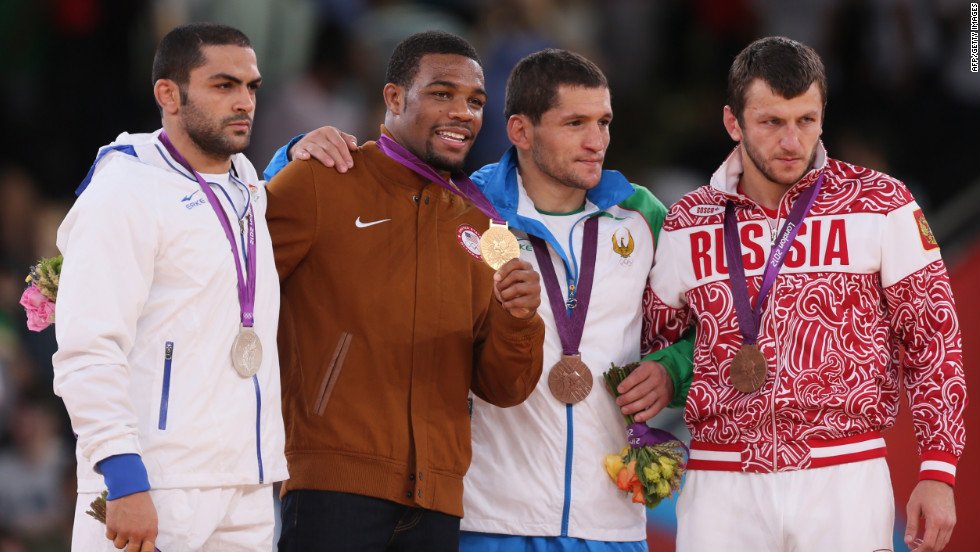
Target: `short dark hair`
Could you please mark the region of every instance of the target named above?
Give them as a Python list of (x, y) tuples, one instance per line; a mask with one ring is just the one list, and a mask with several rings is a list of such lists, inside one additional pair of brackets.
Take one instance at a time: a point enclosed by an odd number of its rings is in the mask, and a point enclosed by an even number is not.
[(608, 88), (608, 81), (598, 66), (580, 54), (560, 49), (547, 49), (526, 56), (514, 67), (507, 81), (504, 114), (508, 119), (515, 114), (527, 116), (533, 124), (539, 123), (542, 115), (557, 104), (558, 90), (560, 86), (582, 86), (588, 88)]
[(748, 89), (756, 78), (760, 79), (768, 85), (774, 92), (787, 99), (792, 99), (805, 93), (813, 83), (817, 83), (825, 108), (827, 100), (827, 81), (824, 65), (819, 55), (809, 46), (785, 37), (778, 36), (759, 39), (751, 43), (737, 55), (730, 69), (728, 78), (727, 103), (741, 124)]
[(401, 41), (394, 49), (388, 63), (385, 78), (385, 83), (392, 83), (406, 88), (410, 87), (418, 73), (421, 58), (428, 54), (453, 54), (466, 57), (475, 61), (482, 67), (482, 62), (473, 46), (464, 39), (458, 36), (444, 31), (431, 30), (412, 35)]
[(242, 31), (227, 25), (203, 22), (184, 24), (173, 29), (164, 36), (156, 50), (152, 68), (152, 82), (156, 83), (159, 79), (168, 79), (174, 81), (180, 89), (182, 101), (186, 101), (185, 87), (189, 83), (190, 71), (203, 65), (206, 61), (202, 50), (203, 46), (216, 46), (231, 45), (251, 48), (250, 40)]

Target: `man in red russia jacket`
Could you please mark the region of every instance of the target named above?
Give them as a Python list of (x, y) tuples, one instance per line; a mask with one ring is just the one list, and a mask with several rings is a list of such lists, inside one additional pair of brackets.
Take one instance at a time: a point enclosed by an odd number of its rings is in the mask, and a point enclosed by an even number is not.
[(964, 410), (967, 400), (962, 361), (962, 343), (949, 281), (935, 240), (920, 209), (904, 185), (885, 174), (828, 158), (820, 139), (827, 89), (823, 63), (811, 48), (786, 38), (772, 37), (753, 42), (735, 59), (729, 75), (729, 105), (724, 108), (724, 124), (737, 147), (705, 186), (689, 194), (671, 208), (660, 235), (648, 311), (652, 341), (669, 342), (697, 318), (694, 372), (684, 416), (692, 434), (688, 475), (678, 505), (678, 550), (892, 550), (894, 499), (880, 431), (893, 425), (900, 404), (900, 379), (911, 408), (922, 461), (919, 482), (909, 499), (905, 542), (912, 544), (921, 532), (921, 552), (943, 549), (955, 522), (953, 491), (957, 461), (964, 448)]

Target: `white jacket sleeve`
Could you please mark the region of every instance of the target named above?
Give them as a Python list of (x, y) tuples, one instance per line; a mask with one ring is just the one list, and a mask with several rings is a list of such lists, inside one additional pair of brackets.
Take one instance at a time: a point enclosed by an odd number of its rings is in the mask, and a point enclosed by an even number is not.
[(133, 346), (138, 320), (152, 283), (159, 230), (153, 199), (154, 183), (141, 180), (139, 163), (120, 154), (106, 160), (89, 187), (78, 199), (59, 229), (57, 243), (64, 259), (56, 306), (56, 332), (58, 349), (53, 358), (55, 393), (63, 398), (83, 456), (94, 464), (110, 456), (129, 453), (139, 454), (138, 418), (131, 399), (128, 355)]

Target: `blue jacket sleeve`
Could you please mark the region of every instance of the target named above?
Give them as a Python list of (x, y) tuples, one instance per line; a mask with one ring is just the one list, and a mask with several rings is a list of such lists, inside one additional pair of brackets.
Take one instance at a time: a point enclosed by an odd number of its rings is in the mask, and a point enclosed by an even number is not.
[(305, 136), (305, 133), (297, 136), (292, 139), (285, 145), (276, 151), (263, 173), (263, 178), (267, 181), (271, 180), (278, 172), (288, 164), (290, 160), (288, 154), (290, 148), (297, 142)]

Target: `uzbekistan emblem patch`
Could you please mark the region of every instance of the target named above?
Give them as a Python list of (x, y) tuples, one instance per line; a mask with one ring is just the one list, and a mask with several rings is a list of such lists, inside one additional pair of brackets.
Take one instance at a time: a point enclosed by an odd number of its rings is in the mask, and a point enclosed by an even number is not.
[(921, 241), (923, 248), (927, 251), (939, 248), (938, 243), (931, 230), (921, 209), (916, 209), (913, 213), (919, 232)]
[(613, 250), (622, 257), (620, 261), (624, 266), (628, 266), (632, 264), (631, 255), (634, 249), (634, 241), (631, 234), (627, 228), (618, 228), (613, 234), (612, 238)]
[(468, 224), (462, 224), (457, 229), (457, 239), (461, 246), (472, 256), (479, 261), (484, 261), (480, 251), (480, 233), (472, 226)]

